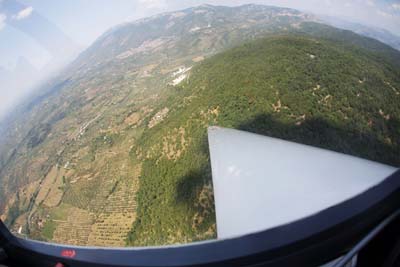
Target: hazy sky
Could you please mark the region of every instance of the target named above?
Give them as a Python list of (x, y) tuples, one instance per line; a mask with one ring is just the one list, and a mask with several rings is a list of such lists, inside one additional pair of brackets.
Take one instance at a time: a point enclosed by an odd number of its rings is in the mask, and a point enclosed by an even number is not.
[[(183, 8), (204, 3), (224, 5), (239, 5), (245, 3), (257, 3), (280, 6), (290, 7), (316, 13), (342, 17), (354, 21), (387, 29), (400, 36), (400, 0), (393, 1), (363, 0), (272, 0), (163, 0), (71, 0), (65, 1), (43, 0), (19, 0), (26, 7), (13, 14), (6, 14), (0, 6), (0, 67), (13, 68), (19, 56), (25, 56), (36, 68), (41, 68), (50, 60), (51, 56), (48, 51), (27, 35), (9, 25), (11, 22), (27, 20), (31, 16), (36, 13), (47, 19), (57, 27), (76, 44), (82, 47), (88, 46), (101, 34), (113, 25), (161, 12)], [(4, 4), (8, 0), (0, 0), (0, 4)]]
[[(20, 66), (22, 61), (30, 63), (42, 74), (48, 69), (48, 65), (54, 62), (55, 57), (65, 56), (62, 51), (75, 51), (89, 46), (95, 39), (109, 28), (118, 24), (162, 12), (176, 10), (206, 3), (216, 5), (239, 5), (247, 3), (253, 3), (289, 7), (309, 12), (339, 17), (351, 21), (386, 29), (400, 36), (400, 0), (262, 0), (125, 0), (22, 0), (0, 0), (0, 81), (6, 70), (15, 72), (16, 65)], [(3, 81), (3, 87), (0, 83), (0, 116), (3, 109), (22, 93), (17, 90), (7, 90), (12, 86), (5, 87)]]

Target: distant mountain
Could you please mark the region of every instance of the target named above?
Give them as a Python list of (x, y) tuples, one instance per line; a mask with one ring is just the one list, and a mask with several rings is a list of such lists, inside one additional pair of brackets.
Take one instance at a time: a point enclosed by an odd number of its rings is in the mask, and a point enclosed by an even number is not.
[(343, 19), (327, 16), (321, 16), (321, 18), (324, 22), (336, 27), (349, 30), (361, 35), (376, 39), (400, 51), (400, 36), (397, 36), (390, 32), (384, 29), (372, 27), (373, 26), (367, 26), (357, 23), (350, 22)]
[(21, 227), (22, 234), (33, 238), (71, 244), (109, 246), (171, 244), (215, 237), (215, 220), (206, 130), (209, 124), (243, 129), (331, 149), (399, 166), (399, 136), (400, 52), (376, 40), (316, 22), (314, 17), (292, 9), (253, 5), (226, 7), (205, 5), (184, 10), (162, 14), (116, 27), (106, 32), (63, 72), (43, 85), (40, 91), (6, 121), (0, 145), (0, 195), (5, 201), (0, 203), (2, 218), (15, 231)]
[(247, 5), (234, 8), (219, 6), (204, 5), (198, 7), (170, 13), (166, 13), (143, 19), (130, 23), (123, 24), (108, 31), (102, 36), (88, 49), (81, 56), (82, 61), (91, 64), (95, 62), (123, 61), (142, 58), (152, 51), (161, 51), (173, 58), (181, 54), (199, 51), (206, 53), (214, 53), (225, 47), (250, 38), (255, 38), (257, 34), (296, 27), (300, 22), (315, 19), (311, 16), (292, 9), (252, 5)]

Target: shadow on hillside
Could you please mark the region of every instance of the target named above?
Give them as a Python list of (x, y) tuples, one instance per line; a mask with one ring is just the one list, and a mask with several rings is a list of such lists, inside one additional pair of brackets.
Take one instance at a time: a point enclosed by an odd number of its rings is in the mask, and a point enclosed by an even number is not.
[(176, 188), (176, 198), (175, 200), (178, 205), (184, 203), (188, 204), (193, 202), (198, 195), (201, 189), (207, 182), (210, 178), (208, 174), (211, 169), (210, 164), (200, 169), (193, 170), (189, 170), (188, 173), (179, 179)]
[(390, 139), (394, 142), (392, 145), (379, 140), (377, 136), (368, 132), (362, 132), (354, 127), (349, 123), (342, 127), (335, 125), (321, 118), (313, 118), (305, 120), (301, 125), (287, 124), (281, 122), (277, 120), (270, 115), (259, 115), (253, 119), (240, 125), (238, 129), (255, 133), (283, 139), (300, 143), (310, 145), (335, 151), (395, 166), (400, 166), (400, 148), (398, 143), (400, 136), (400, 121), (392, 119), (386, 123), (387, 132), (391, 133)]
[[(241, 130), (278, 138), (327, 149), (395, 166), (400, 167), (400, 148), (398, 142), (400, 135), (400, 122), (392, 119), (385, 124), (388, 131), (393, 134), (389, 137), (396, 143), (390, 145), (380, 140), (374, 135), (370, 133), (361, 132), (348, 124), (344, 127), (340, 127), (329, 122), (321, 118), (314, 118), (305, 120), (301, 125), (289, 124), (283, 123), (272, 116), (270, 114), (257, 116), (253, 119), (241, 124), (236, 128)], [(207, 165), (200, 169), (188, 170), (187, 174), (180, 178), (176, 190), (176, 203), (191, 203), (197, 195), (200, 189), (203, 185), (211, 180), (211, 166), (209, 161)], [(201, 141), (201, 153), (209, 154), (207, 135)]]

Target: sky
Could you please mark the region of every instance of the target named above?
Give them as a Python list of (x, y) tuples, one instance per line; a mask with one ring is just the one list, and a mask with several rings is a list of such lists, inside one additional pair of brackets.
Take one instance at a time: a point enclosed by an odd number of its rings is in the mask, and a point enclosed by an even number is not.
[(400, 36), (400, 0), (392, 1), (364, 0), (267, 0), (210, 0), (206, 1), (196, 0), (71, 0), (65, 1), (43, 0), (19, 0), (25, 7), (14, 14), (7, 14), (1, 9), (2, 2), (8, 2), (8, 0), (0, 0), (0, 67), (12, 69), (20, 56), (24, 56), (38, 69), (44, 67), (49, 61), (52, 55), (41, 45), (24, 33), (10, 25), (10, 22), (27, 20), (36, 13), (41, 15), (72, 40), (75, 46), (82, 48), (89, 46), (98, 36), (114, 25), (162, 12), (184, 8), (205, 3), (221, 5), (239, 5), (245, 3), (257, 3), (295, 8), (315, 13), (341, 17), (353, 21), (386, 29)]
[[(289, 7), (316, 14), (328, 15), (371, 26), (382, 28), (400, 36), (400, 0), (259, 0), (67, 0), (63, 1), (45, 0), (0, 0), (0, 84), (4, 75), (8, 75), (12, 78), (16, 79), (10, 72), (15, 74), (16, 70), (27, 64), (37, 72), (42, 74), (49, 71), (53, 67), (58, 66), (68, 58), (87, 47), (104, 32), (115, 25), (163, 12), (181, 9), (202, 4), (225, 5), (238, 5), (250, 3)], [(14, 84), (9, 81), (0, 86), (0, 115), (5, 107), (10, 106), (24, 91), (14, 90), (11, 94), (4, 84)], [(35, 75), (36, 79), (41, 76)]]

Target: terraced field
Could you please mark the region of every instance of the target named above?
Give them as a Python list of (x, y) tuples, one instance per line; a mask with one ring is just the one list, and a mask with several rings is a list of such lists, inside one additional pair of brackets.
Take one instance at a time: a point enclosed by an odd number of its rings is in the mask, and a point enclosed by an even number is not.
[(55, 222), (56, 226), (52, 239), (55, 242), (63, 244), (79, 245), (83, 244), (87, 244), (88, 239), (90, 232), (91, 226), (94, 221), (94, 215), (84, 210), (72, 207), (66, 210), (67, 214), (68, 214), (65, 220), (57, 220), (53, 219), (52, 221)]

